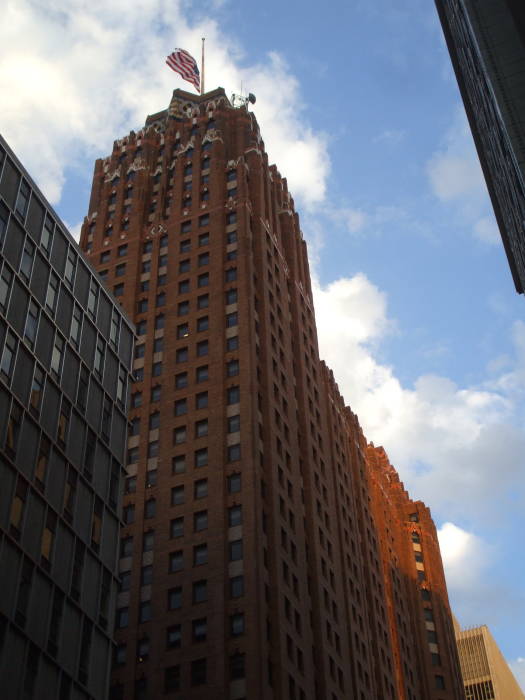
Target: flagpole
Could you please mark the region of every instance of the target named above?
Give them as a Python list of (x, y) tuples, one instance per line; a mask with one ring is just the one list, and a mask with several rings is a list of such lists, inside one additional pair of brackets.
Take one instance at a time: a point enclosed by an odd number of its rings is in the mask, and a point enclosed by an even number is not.
[(202, 49), (201, 72), (201, 94), (204, 94), (205, 88), (205, 38), (202, 38)]

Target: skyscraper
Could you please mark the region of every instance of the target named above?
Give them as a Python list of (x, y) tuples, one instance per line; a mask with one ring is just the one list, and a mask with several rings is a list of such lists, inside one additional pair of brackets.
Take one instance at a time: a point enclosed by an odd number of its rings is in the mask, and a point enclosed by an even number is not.
[(461, 630), (458, 625), (456, 631), (456, 636), (466, 700), (523, 700), (525, 696), (518, 685), (509, 667), (490, 632), (486, 625), (479, 627)]
[(110, 671), (117, 578), (117, 549), (119, 541), (120, 490), (127, 435), (127, 390), (132, 361), (133, 327), (85, 259), (72, 238), (4, 140), (0, 139), (0, 695), (7, 700), (29, 699), (100, 700), (106, 697)]
[[(416, 528), (398, 508), (380, 535), (374, 509), (366, 442), (356, 418), (344, 404), (330, 371), (319, 359), (306, 247), (286, 181), (268, 160), (255, 117), (244, 105), (234, 109), (220, 88), (199, 97), (176, 89), (168, 109), (148, 117), (144, 128), (115, 142), (112, 155), (96, 162), (89, 212), (82, 229), (81, 245), (136, 323), (135, 384), (132, 394), (120, 566), (121, 590), (118, 600), (115, 665), (111, 693), (113, 699), (173, 697), (209, 698), (358, 699), (392, 698), (450, 700), (459, 696), (457, 656), (448, 646), (443, 625), (448, 610), (440, 557), (428, 556), (428, 581), (418, 583), (410, 533)], [(426, 629), (420, 589), (427, 587), (439, 611), (440, 657), (431, 669), (431, 648), (414, 651)], [(398, 561), (382, 564), (380, 536), (389, 557), (390, 538), (400, 528), (415, 580), (409, 584), (401, 567), (399, 585), (389, 599), (389, 578)], [(428, 549), (438, 548), (429, 529)]]
[(509, 263), (516, 289), (520, 293), (525, 292), (525, 7), (522, 0), (435, 0), (455, 72)]

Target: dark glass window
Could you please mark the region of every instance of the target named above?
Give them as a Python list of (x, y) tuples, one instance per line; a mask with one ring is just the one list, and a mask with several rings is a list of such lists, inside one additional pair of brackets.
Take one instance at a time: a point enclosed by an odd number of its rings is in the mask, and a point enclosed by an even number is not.
[(172, 519), (170, 523), (170, 538), (176, 538), (184, 536), (184, 517), (177, 517), (179, 518)]
[(244, 595), (244, 580), (242, 575), (230, 578), (230, 597), (235, 598), (240, 597)]
[(207, 580), (201, 580), (193, 582), (192, 591), (192, 599), (194, 604), (207, 601)]
[(168, 609), (172, 610), (181, 608), (182, 604), (182, 587), (177, 587), (169, 590), (168, 593)]
[(242, 505), (234, 505), (228, 509), (228, 523), (229, 527), (233, 527), (242, 524)]
[(238, 336), (234, 336), (229, 338), (226, 340), (226, 351), (229, 352), (233, 351), (238, 349), (239, 346), (238, 341)]
[(177, 624), (171, 626), (167, 628), (166, 633), (166, 644), (167, 648), (177, 648), (181, 646), (181, 640), (182, 636), (181, 631), (181, 624)]
[(236, 473), (231, 475), (227, 477), (228, 489), (228, 493), (237, 493), (241, 491), (241, 473)]
[(208, 369), (208, 365), (204, 365), (197, 368), (196, 369), (196, 382), (202, 382), (208, 380), (209, 376)]
[(207, 510), (199, 511), (194, 514), (194, 531), (197, 532), (207, 529), (208, 525), (208, 514)]
[(239, 403), (240, 399), (240, 390), (239, 386), (232, 386), (227, 389), (227, 404), (230, 405), (234, 404)]

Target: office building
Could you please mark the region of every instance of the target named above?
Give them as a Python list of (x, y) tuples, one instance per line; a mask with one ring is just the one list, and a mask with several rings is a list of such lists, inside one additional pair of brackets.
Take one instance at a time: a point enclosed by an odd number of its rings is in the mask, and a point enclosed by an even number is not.
[(119, 534), (120, 491), (127, 434), (127, 393), (132, 361), (133, 328), (73, 240), (4, 140), (0, 140), (0, 695), (7, 700), (102, 700), (106, 698), (111, 664)]
[[(286, 181), (268, 160), (255, 117), (244, 105), (234, 109), (221, 88), (200, 96), (176, 89), (168, 109), (148, 117), (143, 128), (116, 141), (111, 155), (96, 162), (89, 211), (82, 229), (81, 246), (136, 324), (135, 383), (131, 399), (130, 426), (120, 559), (121, 589), (118, 597), (115, 664), (110, 697), (114, 700), (168, 697), (311, 700), (394, 698), (421, 699), (421, 674), (430, 673), (428, 699), (457, 699), (457, 656), (442, 641), (440, 663), (430, 672), (414, 651), (414, 626), (424, 635), (423, 604), (405, 600), (402, 617), (387, 615), (389, 603), (371, 499), (367, 446), (355, 416), (345, 406), (332, 376), (319, 357), (306, 247)], [(410, 647), (400, 662), (393, 633), (399, 623)], [(413, 531), (398, 515), (392, 527)], [(403, 579), (401, 596), (410, 590)], [(439, 610), (448, 611), (445, 595)]]
[(525, 292), (525, 6), (521, 0), (435, 0), (450, 55), (507, 256), (516, 289), (520, 293)]
[(497, 644), (486, 625), (463, 630), (456, 624), (456, 636), (462, 675), (465, 689), (466, 700), (524, 700), (525, 696), (515, 679)]

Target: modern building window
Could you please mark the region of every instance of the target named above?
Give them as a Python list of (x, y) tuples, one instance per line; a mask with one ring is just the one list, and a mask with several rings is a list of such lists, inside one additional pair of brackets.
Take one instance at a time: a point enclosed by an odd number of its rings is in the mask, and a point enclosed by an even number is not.
[(190, 289), (190, 284), (189, 280), (183, 280), (179, 282), (178, 289), (178, 293), (180, 294), (184, 294), (189, 293)]
[(161, 393), (161, 385), (156, 385), (151, 388), (150, 397), (150, 401), (152, 402), (156, 402), (160, 401)]
[(237, 312), (233, 312), (226, 315), (226, 327), (230, 328), (238, 325), (238, 316)]
[(49, 278), (46, 296), (46, 306), (52, 314), (54, 314), (56, 307), (58, 293), (59, 287), (59, 281), (57, 275), (52, 271)]
[(227, 283), (235, 281), (237, 278), (237, 268), (233, 267), (232, 268), (228, 268), (225, 272), (225, 280)]
[(152, 530), (143, 533), (143, 552), (153, 551), (154, 546), (155, 532)]
[(191, 241), (188, 239), (181, 241), (179, 245), (179, 252), (182, 254), (190, 252), (191, 248)]
[(238, 376), (239, 372), (239, 361), (237, 360), (232, 360), (226, 363), (226, 373), (228, 377)]
[(187, 401), (184, 397), (184, 399), (180, 399), (175, 401), (174, 406), (174, 414), (175, 416), (179, 416), (183, 415), (187, 413)]
[(31, 191), (27, 182), (22, 179), (18, 193), (15, 208), (16, 212), (24, 219), (27, 211)]
[(126, 256), (128, 251), (128, 247), (127, 244), (126, 244), (119, 246), (117, 250), (117, 255), (118, 257), (122, 257)]
[(180, 426), (175, 428), (173, 432), (173, 442), (175, 445), (184, 443), (186, 440), (186, 436), (187, 432), (185, 426)]
[(160, 307), (165, 305), (166, 301), (166, 296), (165, 292), (162, 292), (156, 295), (156, 307)]
[(11, 331), (7, 331), (5, 343), (0, 362), (0, 371), (6, 378), (10, 379), (12, 375), (17, 347), (17, 340), (15, 335)]
[(4, 267), (0, 276), (0, 309), (4, 310), (6, 309), (13, 276), (11, 272), (8, 267), (4, 265)]
[(201, 247), (209, 244), (210, 237), (208, 232), (199, 235), (198, 240), (198, 245)]
[(154, 518), (156, 514), (156, 499), (150, 498), (145, 501), (144, 510), (144, 518), (149, 519)]
[[(149, 430), (154, 430), (160, 427), (160, 412), (158, 411), (154, 411), (156, 412), (151, 413), (149, 417)], [(140, 419), (133, 419), (135, 420), (139, 420), (140, 422)]]
[(51, 366), (50, 364), (51, 371), (57, 379), (59, 379), (62, 371), (63, 359), (65, 343), (61, 337), (57, 332), (55, 339), (52, 352), (51, 361)]
[(209, 220), (210, 219), (209, 214), (204, 214), (199, 217), (199, 227), (209, 226)]

